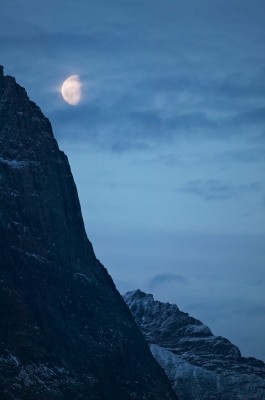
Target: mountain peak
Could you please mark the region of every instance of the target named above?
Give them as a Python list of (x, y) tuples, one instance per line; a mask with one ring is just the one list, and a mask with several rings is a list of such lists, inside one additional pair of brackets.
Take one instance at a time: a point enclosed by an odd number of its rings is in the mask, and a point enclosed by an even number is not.
[(90, 398), (96, 400), (128, 400), (137, 399), (158, 400), (162, 399), (177, 400), (161, 367), (155, 362), (145, 341), (107, 271), (96, 258), (91, 244), (86, 235), (77, 192), (67, 157), (60, 151), (49, 122), (36, 104), (29, 100), (25, 90), (12, 77), (0, 76), (0, 311), (0, 397), (4, 399), (27, 399), (52, 400), (56, 399), (83, 400)]
[(128, 300), (136, 299), (140, 299), (143, 300), (143, 299), (147, 301), (154, 302), (154, 296), (152, 294), (148, 294), (144, 292), (139, 289), (138, 289), (131, 291), (127, 292), (124, 296), (126, 298), (128, 298)]
[(245, 396), (254, 400), (259, 400), (265, 396), (265, 366), (263, 362), (252, 358), (242, 358), (239, 349), (228, 340), (220, 336), (214, 336), (209, 328), (200, 321), (179, 310), (176, 305), (152, 300), (153, 297), (138, 290), (126, 293), (124, 297), (137, 323), (150, 345), (151, 350), (154, 356), (166, 372), (180, 398), (187, 400), (207, 400), (211, 399), (226, 400), (239, 400)]
[(21, 161), (38, 161), (46, 159), (48, 154), (52, 154), (58, 151), (58, 146), (53, 134), (51, 125), (49, 121), (43, 114), (38, 106), (30, 100), (24, 88), (19, 85), (13, 77), (7, 76), (2, 76), (0, 80), (0, 134), (1, 156), (5, 159), (10, 161), (14, 160)]

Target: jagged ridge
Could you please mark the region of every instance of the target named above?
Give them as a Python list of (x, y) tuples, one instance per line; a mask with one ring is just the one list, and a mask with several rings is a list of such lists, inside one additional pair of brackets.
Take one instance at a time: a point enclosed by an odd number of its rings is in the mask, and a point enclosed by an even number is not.
[(200, 321), (179, 310), (177, 306), (173, 304), (159, 302), (154, 300), (153, 295), (137, 290), (125, 294), (124, 298), (133, 314), (136, 321), (150, 345), (151, 351), (157, 360), (164, 369), (169, 377), (175, 390), (178, 394), (180, 400), (208, 400), (212, 399), (225, 400), (234, 400), (251, 399), (260, 400), (265, 398), (265, 363), (254, 358), (245, 358), (241, 356), (239, 349), (228, 340), (222, 337), (213, 335), (210, 329)]

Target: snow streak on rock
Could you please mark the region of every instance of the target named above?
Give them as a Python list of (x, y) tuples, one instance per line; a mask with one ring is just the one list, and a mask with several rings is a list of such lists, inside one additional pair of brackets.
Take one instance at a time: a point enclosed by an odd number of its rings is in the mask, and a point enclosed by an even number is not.
[(225, 338), (213, 335), (211, 330), (200, 321), (179, 310), (177, 305), (155, 301), (152, 295), (138, 290), (126, 293), (124, 297), (138, 325), (149, 343), (151, 351), (168, 376), (180, 400), (265, 400), (265, 364), (261, 361), (251, 358), (242, 358), (239, 349)]

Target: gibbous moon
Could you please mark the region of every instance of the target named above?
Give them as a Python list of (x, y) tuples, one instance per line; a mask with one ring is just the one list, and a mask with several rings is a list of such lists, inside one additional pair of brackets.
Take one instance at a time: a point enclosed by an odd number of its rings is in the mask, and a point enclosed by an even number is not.
[(61, 89), (61, 93), (65, 101), (71, 105), (76, 105), (80, 102), (81, 98), (81, 83), (80, 79), (78, 75), (72, 75), (67, 78), (63, 83)]

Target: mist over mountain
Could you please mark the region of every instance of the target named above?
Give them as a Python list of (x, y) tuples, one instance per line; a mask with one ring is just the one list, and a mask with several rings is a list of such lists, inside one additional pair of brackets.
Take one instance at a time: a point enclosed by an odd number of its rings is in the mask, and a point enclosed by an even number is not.
[(252, 357), (248, 358), (242, 357), (239, 349), (224, 337), (214, 336), (209, 328), (200, 321), (179, 310), (178, 305), (155, 301), (153, 295), (144, 293), (138, 289), (123, 295), (137, 323), (144, 335), (154, 356), (167, 374), (180, 400), (238, 400), (249, 399), (258, 400), (265, 399), (265, 363)]
[(50, 123), (36, 104), (29, 100), (24, 88), (18, 85), (13, 77), (4, 76), (2, 66), (0, 72), (0, 314), (0, 400), (80, 400), (87, 399), (104, 400), (151, 399), (177, 399), (164, 372), (152, 356), (142, 335), (107, 271), (97, 259), (85, 231), (77, 192), (66, 155), (60, 150), (54, 137)]

